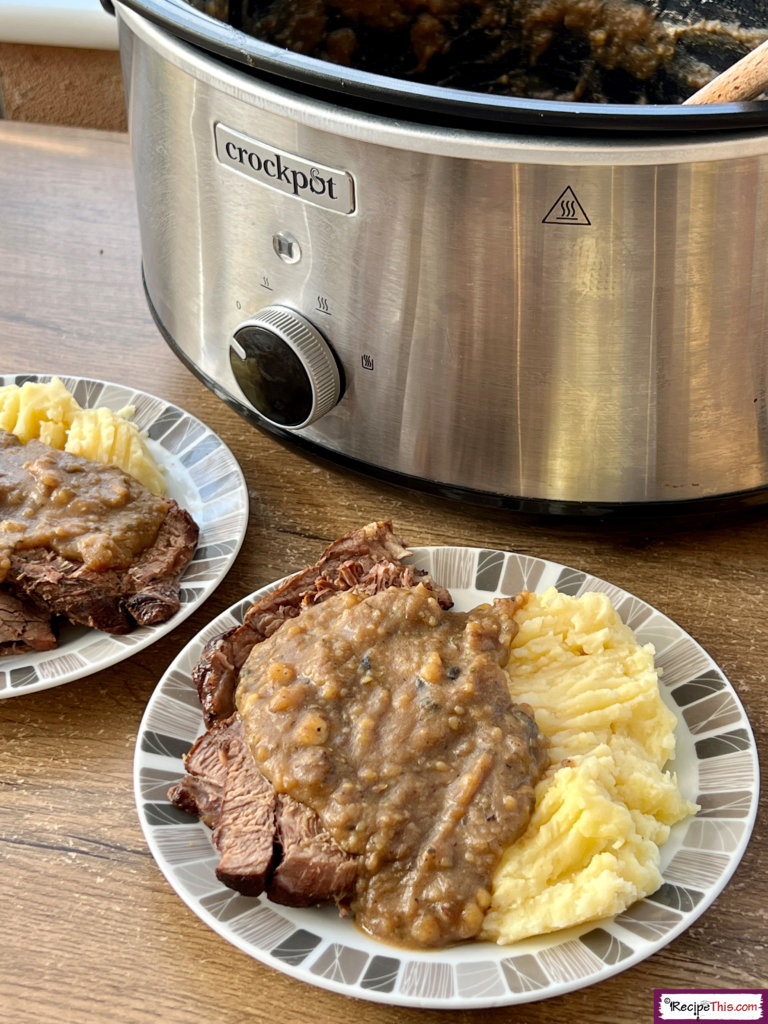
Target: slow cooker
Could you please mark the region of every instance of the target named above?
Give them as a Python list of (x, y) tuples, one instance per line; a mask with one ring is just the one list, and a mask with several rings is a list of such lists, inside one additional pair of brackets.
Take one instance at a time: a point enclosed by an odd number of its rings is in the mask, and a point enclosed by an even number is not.
[(146, 294), (159, 330), (187, 366), (217, 394), (259, 428), (310, 454), (392, 481), (480, 504), (569, 514), (765, 503), (768, 485), (768, 101), (697, 107), (674, 104), (609, 104), (520, 99), (423, 85), (337, 66), (265, 43), (178, 0), (115, 1), (129, 118)]

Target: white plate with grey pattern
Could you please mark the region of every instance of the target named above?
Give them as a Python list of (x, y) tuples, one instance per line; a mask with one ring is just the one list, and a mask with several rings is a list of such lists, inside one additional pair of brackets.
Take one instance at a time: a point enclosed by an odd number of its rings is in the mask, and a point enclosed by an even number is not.
[[(61, 374), (59, 378), (83, 408), (107, 407), (117, 412), (130, 405), (135, 408), (134, 422), (146, 434), (148, 447), (165, 472), (168, 494), (191, 513), (201, 529), (197, 549), (181, 578), (181, 608), (168, 622), (139, 628), (121, 637), (82, 627), (64, 626), (60, 631), (58, 648), (47, 652), (0, 657), (0, 699), (41, 690), (77, 680), (132, 656), (175, 628), (209, 596), (228, 572), (243, 542), (248, 520), (248, 493), (240, 466), (230, 450), (207, 426), (183, 410), (150, 394), (123, 385)], [(50, 380), (52, 375), (12, 374), (0, 376), (0, 386)]]
[(476, 548), (414, 548), (413, 560), (451, 591), (459, 611), (501, 595), (555, 586), (566, 594), (603, 591), (641, 642), (654, 644), (663, 699), (678, 717), (676, 759), (672, 765), (684, 795), (702, 807), (698, 814), (674, 827), (660, 859), (664, 881), (659, 891), (612, 918), (508, 946), (477, 942), (425, 953), (399, 949), (369, 938), (332, 908), (295, 910), (240, 895), (216, 881), (217, 856), (207, 827), (170, 804), (166, 792), (183, 774), (181, 758), (202, 730), (201, 712), (190, 673), (206, 641), (240, 622), (248, 606), (271, 586), (238, 602), (214, 621), (178, 655), (160, 682), (147, 707), (138, 735), (134, 767), (134, 788), (140, 820), (151, 851), (166, 879), (185, 903), (219, 935), (258, 961), (307, 983), (358, 998), (412, 1007), (466, 1009), (518, 1004), (555, 996), (596, 983), (632, 966), (661, 949), (692, 924), (722, 891), (743, 856), (756, 817), (759, 783), (757, 756), (751, 728), (737, 695), (716, 664), (690, 636), (663, 614), (619, 588), (577, 570), (528, 556)]

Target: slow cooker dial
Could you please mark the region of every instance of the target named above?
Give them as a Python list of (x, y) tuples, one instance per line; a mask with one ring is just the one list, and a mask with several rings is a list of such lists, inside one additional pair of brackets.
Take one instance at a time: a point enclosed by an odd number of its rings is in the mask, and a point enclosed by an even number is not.
[(288, 430), (295, 430), (308, 426), (333, 408), (340, 399), (341, 384), (338, 366), (329, 345), (320, 333), (306, 318), (287, 306), (271, 305), (237, 327), (230, 348), (230, 364), (236, 380), (246, 400), (261, 416), (272, 424)]

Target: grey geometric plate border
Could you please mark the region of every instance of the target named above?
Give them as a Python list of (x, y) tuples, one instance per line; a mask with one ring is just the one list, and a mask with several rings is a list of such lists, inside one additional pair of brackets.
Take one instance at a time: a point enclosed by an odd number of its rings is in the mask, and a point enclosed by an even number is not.
[[(124, 636), (112, 636), (89, 628), (66, 627), (61, 631), (59, 648), (49, 652), (0, 658), (0, 699), (58, 686), (86, 676), (128, 658), (171, 631), (213, 592), (230, 568), (242, 544), (248, 522), (249, 496), (240, 466), (226, 445), (204, 424), (180, 408), (150, 394), (123, 385), (61, 374), (60, 379), (85, 409), (103, 406), (119, 411), (129, 405), (136, 407), (134, 422), (148, 435), (148, 446), (166, 473), (169, 494), (191, 513), (201, 529), (197, 551), (181, 578), (181, 608), (171, 620), (157, 626), (139, 628)], [(0, 386), (52, 379), (50, 374), (24, 374), (0, 375)]]
[(663, 700), (678, 716), (676, 771), (683, 794), (702, 805), (698, 815), (674, 827), (662, 854), (662, 887), (613, 918), (506, 947), (477, 942), (422, 954), (391, 947), (369, 938), (330, 909), (293, 910), (237, 894), (218, 883), (214, 873), (217, 860), (207, 828), (168, 803), (166, 792), (181, 775), (181, 757), (202, 730), (200, 707), (189, 676), (205, 641), (240, 622), (248, 605), (277, 582), (240, 601), (209, 624), (172, 662), (149, 702), (139, 730), (134, 763), (134, 788), (139, 817), (149, 848), (170, 885), (194, 913), (231, 944), (263, 963), (311, 985), (367, 1000), (423, 1008), (469, 1009), (527, 1003), (582, 988), (629, 968), (662, 948), (692, 924), (722, 891), (740, 861), (751, 833), (757, 811), (759, 780), (757, 757), (751, 728), (737, 695), (716, 664), (690, 636), (663, 614), (625, 591), (580, 571), (529, 556), (473, 547), (414, 548), (413, 561), (450, 589), (460, 611), (498, 595), (553, 586), (573, 596), (590, 590), (604, 592), (641, 642), (655, 645)]

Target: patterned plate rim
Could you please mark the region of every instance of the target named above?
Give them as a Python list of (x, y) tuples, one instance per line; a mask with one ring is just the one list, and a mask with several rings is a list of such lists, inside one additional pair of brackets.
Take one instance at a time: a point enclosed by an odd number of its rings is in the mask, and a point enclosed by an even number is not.
[(688, 928), (724, 889), (747, 848), (758, 808), (759, 773), (753, 733), (741, 702), (726, 677), (700, 645), (663, 613), (618, 587), (582, 571), (531, 556), (474, 547), (414, 547), (413, 560), (451, 590), (459, 608), (489, 597), (552, 586), (574, 596), (591, 590), (605, 593), (641, 642), (655, 644), (663, 700), (678, 714), (678, 752), (674, 767), (685, 795), (701, 804), (700, 813), (676, 826), (662, 852), (662, 887), (613, 918), (505, 947), (487, 943), (466, 944), (434, 953), (412, 953), (372, 940), (328, 910), (292, 910), (240, 896), (217, 882), (214, 871), (216, 859), (208, 828), (169, 805), (165, 792), (181, 776), (181, 755), (202, 728), (199, 706), (189, 673), (205, 641), (240, 621), (251, 601), (280, 584), (278, 580), (230, 606), (187, 645), (165, 672), (147, 706), (138, 732), (134, 764), (134, 787), (139, 819), (152, 855), (172, 888), (193, 912), (230, 943), (258, 961), (310, 985), (375, 1002), (423, 1008), (468, 1009), (513, 1005), (554, 997), (604, 980), (648, 958)]
[(93, 629), (66, 627), (59, 647), (51, 652), (6, 656), (0, 659), (0, 699), (36, 692), (78, 680), (134, 655), (174, 629), (199, 607), (226, 576), (243, 543), (248, 523), (249, 501), (247, 486), (240, 465), (224, 442), (199, 419), (175, 405), (145, 391), (124, 384), (64, 374), (17, 373), (0, 375), (0, 386), (36, 381), (46, 382), (57, 375), (84, 408), (105, 405), (117, 411), (129, 405), (135, 407), (135, 422), (148, 436), (151, 449), (168, 471), (169, 494), (190, 511), (200, 527), (200, 540), (194, 556), (181, 577), (181, 609), (166, 623), (137, 629), (124, 636), (112, 636)]

